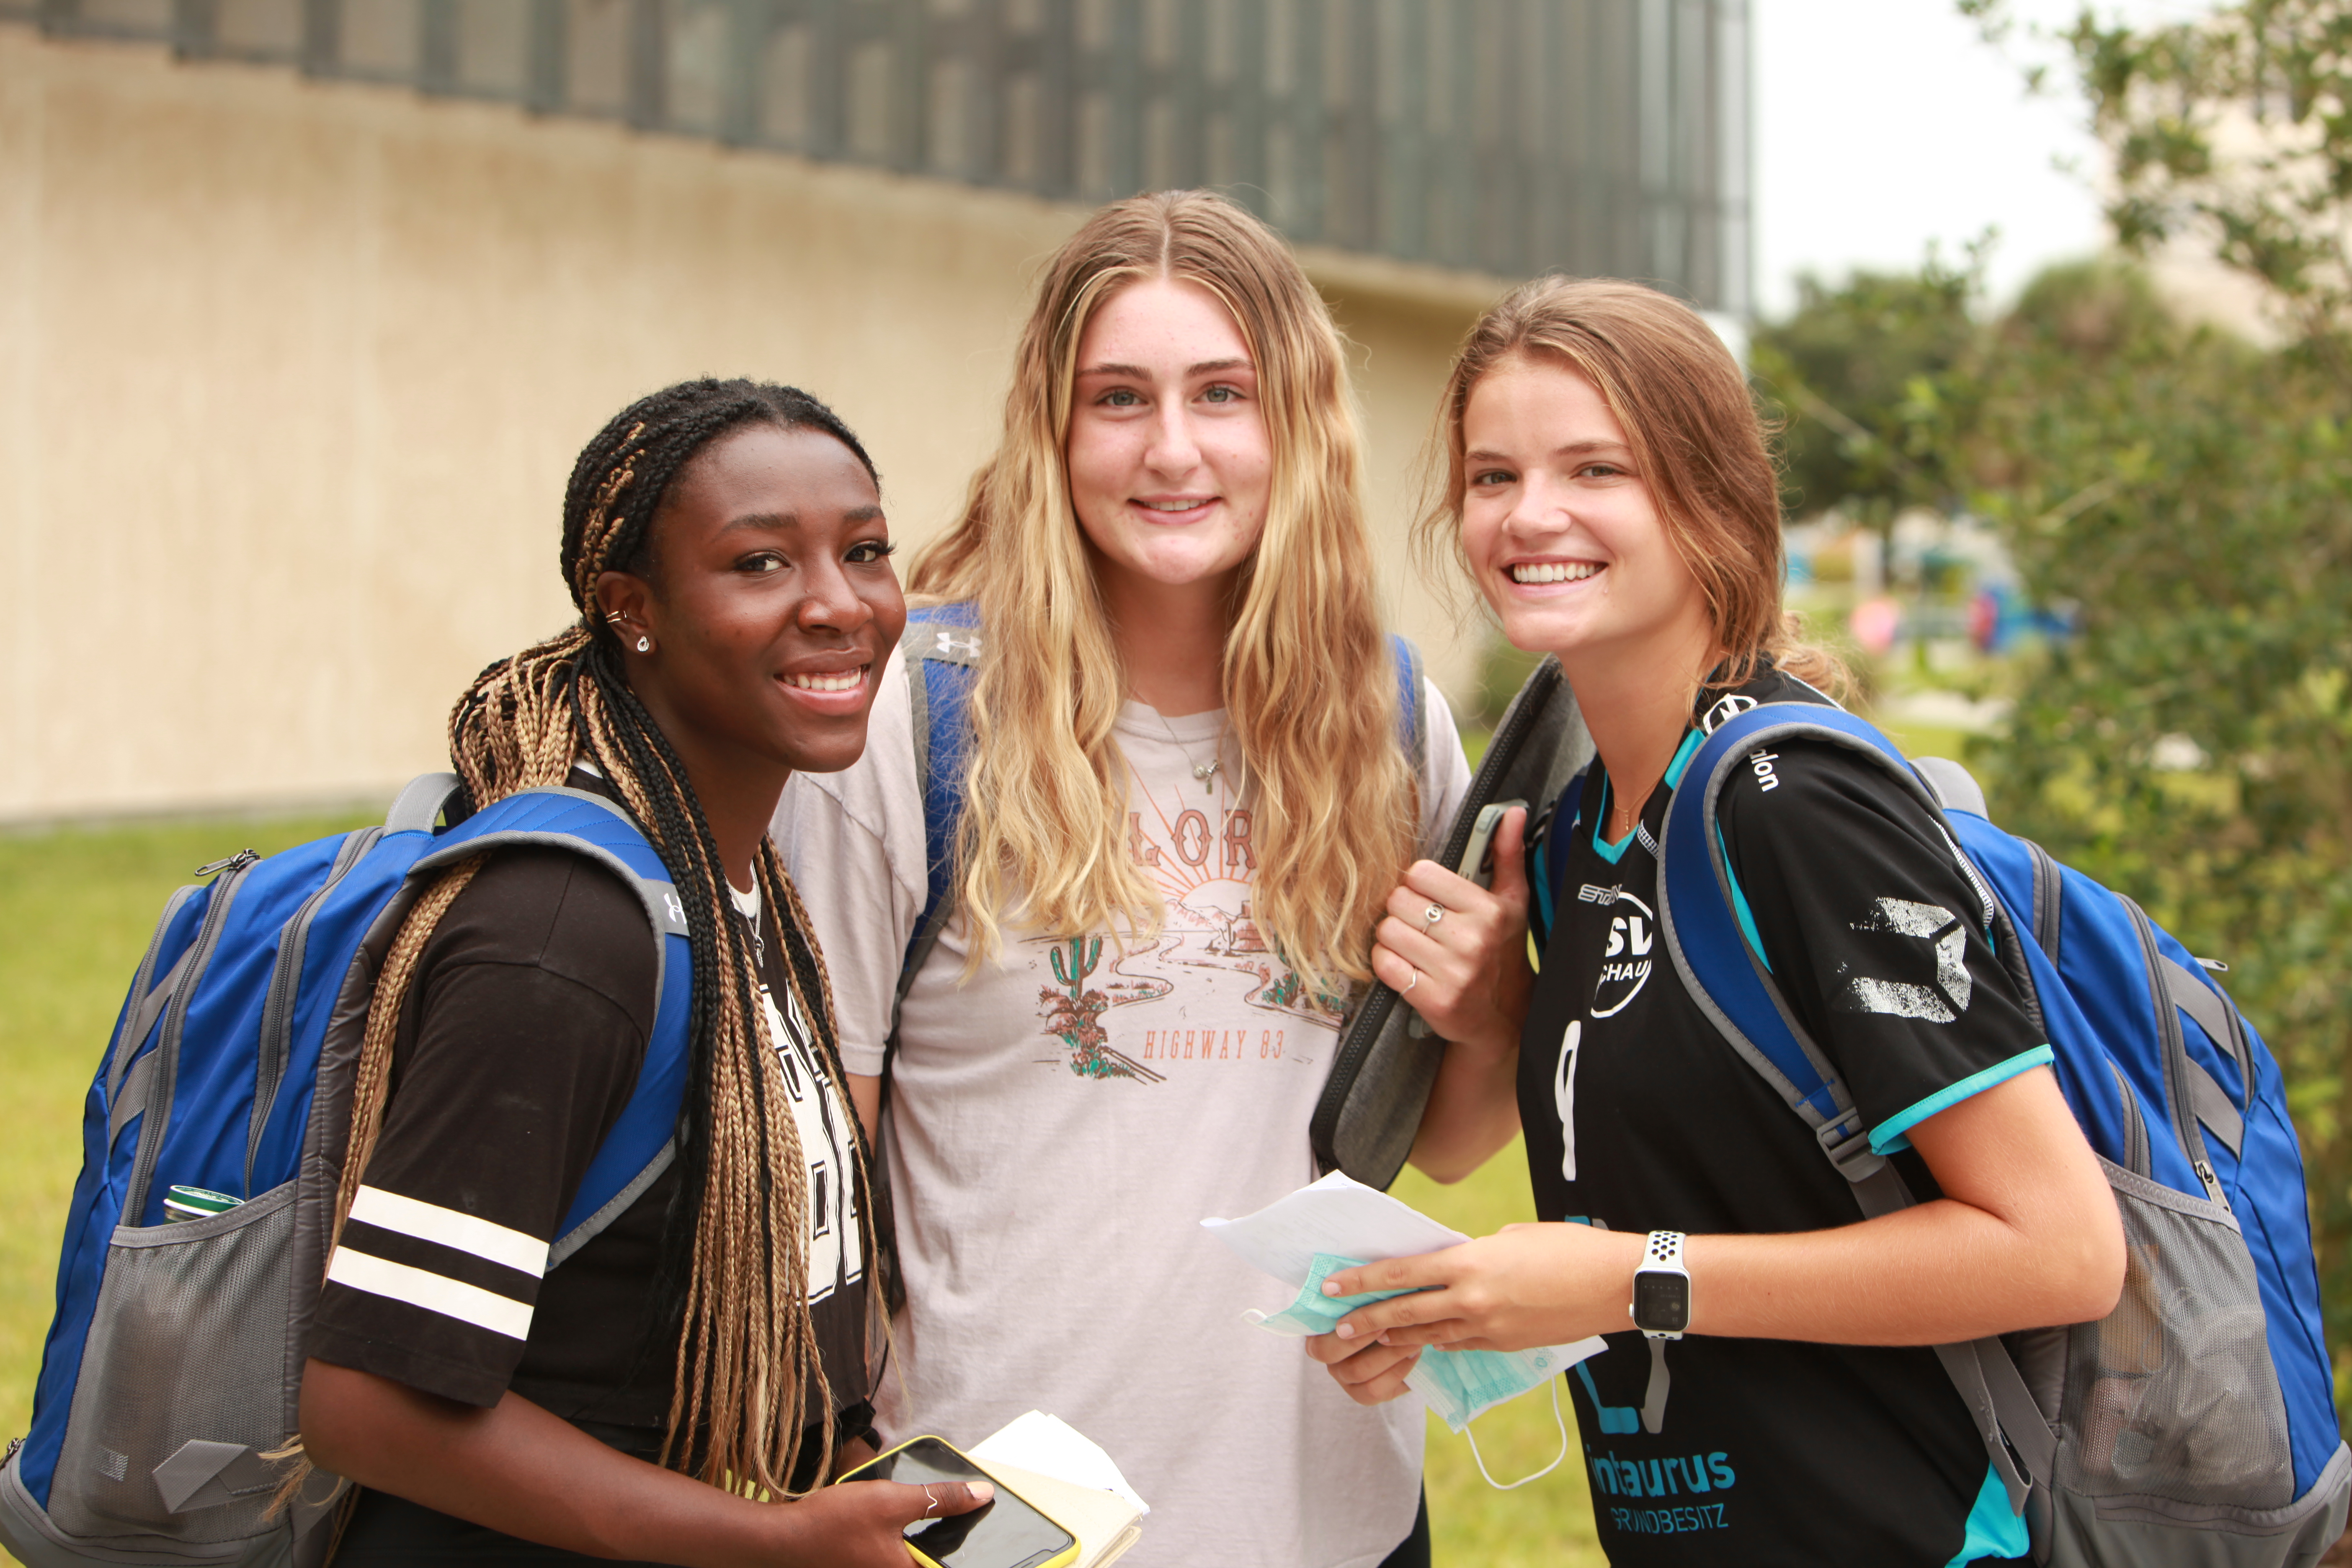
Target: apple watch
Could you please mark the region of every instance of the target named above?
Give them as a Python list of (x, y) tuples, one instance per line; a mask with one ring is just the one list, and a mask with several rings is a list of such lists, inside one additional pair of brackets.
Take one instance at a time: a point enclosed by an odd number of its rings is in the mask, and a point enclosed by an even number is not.
[(1678, 1340), (1689, 1326), (1691, 1305), (1691, 1281), (1683, 1259), (1685, 1237), (1681, 1232), (1661, 1230), (1649, 1233), (1643, 1260), (1635, 1271), (1629, 1316), (1646, 1337), (1654, 1340)]

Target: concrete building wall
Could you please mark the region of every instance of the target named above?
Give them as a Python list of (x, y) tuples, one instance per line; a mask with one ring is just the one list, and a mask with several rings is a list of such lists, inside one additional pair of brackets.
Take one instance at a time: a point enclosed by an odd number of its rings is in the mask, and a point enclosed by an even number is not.
[[(692, 374), (749, 374), (800, 383), (833, 403), (871, 445), (899, 537), (920, 541), (944, 521), (989, 443), (1034, 268), (1084, 215), (1071, 206), (685, 140), (252, 66), (183, 63), (143, 45), (62, 42), (0, 25), (0, 568), (9, 586), (0, 675), (0, 819), (366, 796), (441, 761), (446, 709), (482, 664), (559, 626), (570, 613), (554, 565), (562, 487), (577, 447), (629, 397)], [(1496, 281), (1323, 252), (1307, 258), (1357, 343), (1387, 602), (1449, 688), (1467, 689), (1475, 658), (1403, 551), (1412, 470), (1450, 349)]]

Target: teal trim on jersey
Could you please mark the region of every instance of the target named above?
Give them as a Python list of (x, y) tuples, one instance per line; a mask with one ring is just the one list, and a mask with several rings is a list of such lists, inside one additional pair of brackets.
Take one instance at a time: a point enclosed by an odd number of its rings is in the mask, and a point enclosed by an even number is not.
[[(1593, 828), (1592, 840), (1594, 850), (1611, 865), (1618, 864), (1626, 849), (1639, 835), (1641, 825), (1638, 817), (1634, 826), (1623, 838), (1612, 845), (1601, 837), (1609, 814), (1608, 808), (1613, 784), (1604, 775), (1603, 786)], [(1681, 775), (1705, 738), (1698, 731), (1693, 730), (1686, 736), (1671, 761), (1664, 781), (1670, 789), (1678, 786)]]
[(2001, 1479), (1989, 1463), (1985, 1481), (1968, 1517), (1963, 1544), (1945, 1568), (1965, 1568), (1968, 1563), (1985, 1559), (2020, 1559), (2028, 1555), (2030, 1545), (2025, 1520), (2011, 1511)]
[(1734, 910), (1738, 926), (1748, 947), (1769, 973), (1771, 966), (1761, 947), (1760, 938), (1748, 904), (1730, 866), (1730, 857), (1718, 822), (1716, 828), (1719, 847), (1722, 850), (1724, 870), (1729, 884)]
[(1910, 1128), (1957, 1103), (2035, 1067), (2052, 1065), (2055, 1057), (2052, 1047), (2047, 1043), (1981, 1070), (1924, 1099), (1874, 1128), (1868, 1136), (1871, 1152), (1883, 1155), (1912, 1147), (1906, 1134)]
[(1670, 789), (1677, 788), (1684, 772), (1704, 741), (1705, 735), (1696, 728), (1687, 733), (1673, 758), (1664, 775), (1664, 782)]

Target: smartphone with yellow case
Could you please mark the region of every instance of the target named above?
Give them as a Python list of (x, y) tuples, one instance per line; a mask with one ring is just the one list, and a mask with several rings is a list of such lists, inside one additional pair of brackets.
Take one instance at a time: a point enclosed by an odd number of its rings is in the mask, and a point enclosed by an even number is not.
[(839, 1482), (882, 1479), (919, 1486), (929, 1483), (987, 1481), (995, 1489), (992, 1502), (961, 1515), (919, 1520), (907, 1526), (905, 1538), (918, 1563), (928, 1568), (1066, 1568), (1076, 1559), (1080, 1545), (1076, 1536), (990, 1476), (943, 1439), (925, 1435), (901, 1444), (839, 1479)]

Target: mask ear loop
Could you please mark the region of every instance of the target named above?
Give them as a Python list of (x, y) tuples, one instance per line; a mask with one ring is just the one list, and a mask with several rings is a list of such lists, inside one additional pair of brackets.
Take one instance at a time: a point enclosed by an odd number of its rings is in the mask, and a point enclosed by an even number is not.
[(1477, 1468), (1490, 1488), (1500, 1490), (1516, 1489), (1550, 1474), (1567, 1458), (1569, 1440), (1559, 1407), (1558, 1393), (1560, 1378), (1549, 1379), (1553, 1412), (1560, 1440), (1559, 1452), (1551, 1462), (1534, 1473), (1511, 1483), (1496, 1483), (1485, 1466), (1477, 1447), (1472, 1425), (1465, 1425), (1463, 1430), (1469, 1441)]

